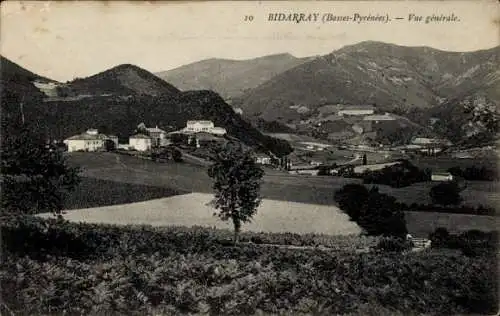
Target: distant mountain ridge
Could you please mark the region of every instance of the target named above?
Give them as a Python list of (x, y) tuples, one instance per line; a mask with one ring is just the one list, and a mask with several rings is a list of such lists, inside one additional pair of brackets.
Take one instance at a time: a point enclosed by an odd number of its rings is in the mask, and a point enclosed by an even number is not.
[(313, 58), (297, 58), (288, 53), (265, 56), (246, 60), (236, 60), (212, 58), (185, 65), (171, 70), (156, 73), (156, 75), (182, 90), (212, 90), (218, 93), (226, 99), (230, 99), (238, 97), (248, 90), (254, 88), (275, 76), (285, 71), (312, 59)]
[(326, 104), (372, 104), (383, 110), (421, 108), (433, 108), (458, 95), (480, 89), (496, 102), (500, 101), (499, 60), (500, 46), (491, 49), (465, 53), (446, 52), (427, 47), (407, 47), (370, 41), (344, 47), (331, 53), (301, 64), (274, 77), (257, 87), (246, 92), (236, 103), (248, 115), (254, 115), (269, 120), (286, 119), (291, 106), (306, 106), (312, 110)]
[(81, 93), (88, 93), (92, 94), (99, 93), (103, 93), (138, 94), (152, 95), (153, 96), (164, 94), (170, 94), (174, 95), (180, 93), (180, 90), (149, 72), (137, 66), (129, 64), (123, 64), (86, 78), (76, 79), (68, 83), (72, 90)]

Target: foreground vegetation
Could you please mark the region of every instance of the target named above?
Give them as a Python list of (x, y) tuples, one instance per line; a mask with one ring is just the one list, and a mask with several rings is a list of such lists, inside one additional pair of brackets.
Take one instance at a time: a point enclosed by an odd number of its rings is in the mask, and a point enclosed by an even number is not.
[[(226, 246), (224, 241), (231, 233), (198, 228), (181, 228), (155, 229), (147, 227), (122, 227), (67, 223), (25, 217), (2, 223), (3, 257), (0, 276), (3, 292), (2, 308), (16, 313), (31, 314), (157, 314), (170, 315), (184, 313), (239, 315), (263, 312), (289, 314), (317, 313), (326, 315), (339, 314), (364, 314), (386, 315), (492, 313), (497, 309), (496, 269), (497, 263), (494, 256), (467, 257), (457, 252), (433, 250), (416, 253), (379, 252), (357, 253), (355, 247), (372, 239), (353, 237), (341, 237), (337, 251), (262, 247), (256, 244), (242, 244), (238, 247)], [(282, 235), (264, 234), (269, 240)], [(330, 243), (334, 246), (336, 237), (330, 237)], [(249, 236), (242, 232), (242, 241)], [(297, 241), (307, 238), (295, 236)], [(351, 241), (355, 246), (347, 246)]]

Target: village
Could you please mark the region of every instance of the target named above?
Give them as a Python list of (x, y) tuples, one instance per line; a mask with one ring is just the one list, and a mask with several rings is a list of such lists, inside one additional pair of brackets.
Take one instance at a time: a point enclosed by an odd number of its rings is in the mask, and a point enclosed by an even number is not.
[[(302, 141), (294, 143), (294, 152), (287, 156), (279, 158), (271, 153), (254, 152), (255, 162), (268, 168), (285, 171), (291, 174), (316, 176), (321, 175), (344, 176), (360, 176), (369, 171), (377, 171), (392, 166), (400, 166), (408, 154), (435, 155), (451, 144), (445, 140), (419, 137), (415, 137), (409, 145), (393, 147), (377, 147), (365, 145), (334, 145), (323, 142)], [(183, 155), (195, 159), (196, 163), (201, 162), (206, 165), (210, 163), (210, 157), (207, 151), (215, 144), (222, 144), (228, 141), (226, 128), (215, 126), (214, 122), (207, 120), (188, 120), (184, 128), (169, 132), (157, 126), (149, 127), (142, 123), (137, 126), (134, 134), (129, 136), (128, 143), (120, 143), (118, 136), (100, 133), (99, 130), (91, 128), (80, 134), (72, 136), (63, 141), (68, 152), (90, 152), (113, 151), (125, 153), (148, 159), (155, 157), (166, 148), (179, 148)], [(453, 175), (443, 170), (434, 170), (431, 176), (431, 181), (453, 181)], [(364, 115), (370, 119), (377, 116), (373, 114), (373, 110), (351, 110), (340, 110), (338, 115)], [(337, 154), (333, 161), (327, 157)], [(385, 120), (390, 115), (386, 114), (382, 116)], [(339, 153), (344, 153), (343, 157), (339, 158)]]

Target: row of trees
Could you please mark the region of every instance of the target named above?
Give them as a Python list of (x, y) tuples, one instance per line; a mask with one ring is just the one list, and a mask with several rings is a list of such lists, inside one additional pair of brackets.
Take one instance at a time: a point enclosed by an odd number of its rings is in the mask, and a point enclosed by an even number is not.
[(466, 180), (475, 181), (495, 181), (499, 179), (498, 171), (494, 169), (490, 169), (483, 166), (483, 167), (470, 166), (463, 169), (459, 167), (453, 167), (448, 169), (447, 171), (454, 176), (462, 178)]
[(372, 171), (368, 170), (362, 174), (363, 182), (367, 184), (384, 184), (393, 187), (402, 187), (409, 186), (415, 183), (429, 181), (431, 180), (431, 169), (422, 170), (412, 164), (408, 160), (404, 160), (399, 164), (388, 166), (380, 170)]

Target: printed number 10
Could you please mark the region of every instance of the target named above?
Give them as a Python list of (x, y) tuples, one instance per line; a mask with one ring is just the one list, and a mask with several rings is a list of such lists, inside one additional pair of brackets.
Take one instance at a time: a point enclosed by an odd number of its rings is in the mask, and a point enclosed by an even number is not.
[(244, 16), (244, 21), (253, 21), (254, 17), (251, 15), (248, 15)]

